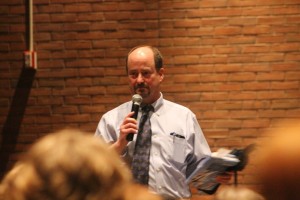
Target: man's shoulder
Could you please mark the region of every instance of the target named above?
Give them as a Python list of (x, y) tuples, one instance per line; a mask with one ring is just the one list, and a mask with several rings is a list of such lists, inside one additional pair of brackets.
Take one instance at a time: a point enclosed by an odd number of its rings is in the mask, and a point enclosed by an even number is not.
[(169, 100), (164, 99), (164, 104), (166, 108), (172, 109), (179, 110), (183, 112), (191, 112), (192, 114), (192, 111), (187, 107), (177, 103), (173, 102)]
[(131, 101), (130, 101), (123, 103), (116, 107), (106, 112), (104, 115), (108, 115), (121, 113), (124, 112), (128, 113), (131, 105), (130, 104)]

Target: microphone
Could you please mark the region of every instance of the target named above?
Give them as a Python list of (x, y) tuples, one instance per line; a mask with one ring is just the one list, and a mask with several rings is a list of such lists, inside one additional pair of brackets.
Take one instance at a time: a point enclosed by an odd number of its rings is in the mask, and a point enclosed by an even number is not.
[[(134, 111), (134, 113), (132, 117), (132, 118), (137, 119), (139, 108), (141, 104), (143, 99), (142, 98), (139, 94), (136, 94), (132, 96), (132, 107), (131, 112)], [(132, 141), (133, 139), (133, 135), (134, 135), (133, 133), (129, 133), (126, 137), (127, 142), (128, 141)]]

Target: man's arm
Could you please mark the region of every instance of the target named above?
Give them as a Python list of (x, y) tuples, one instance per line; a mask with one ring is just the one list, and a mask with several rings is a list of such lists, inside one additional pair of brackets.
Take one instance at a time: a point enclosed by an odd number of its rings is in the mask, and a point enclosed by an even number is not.
[[(121, 125), (120, 126), (120, 131), (119, 136), (115, 142), (111, 141), (112, 142), (108, 142), (111, 144), (111, 148), (114, 148), (119, 154), (123, 154), (126, 147), (128, 143), (127, 139), (126, 141), (126, 136), (130, 133), (137, 133), (138, 128), (137, 127), (137, 120), (131, 117), (133, 116), (134, 112), (130, 112), (124, 119)], [(106, 126), (106, 124), (100, 122), (99, 125), (100, 127), (97, 128), (96, 135), (103, 137), (104, 131), (106, 135), (110, 135), (109, 130), (107, 130), (101, 126)]]

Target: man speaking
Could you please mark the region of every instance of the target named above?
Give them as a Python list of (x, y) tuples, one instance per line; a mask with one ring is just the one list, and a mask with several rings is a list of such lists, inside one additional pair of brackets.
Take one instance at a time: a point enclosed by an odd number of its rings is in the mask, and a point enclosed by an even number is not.
[[(96, 135), (101, 137), (120, 153), (129, 164), (135, 181), (141, 184), (148, 186), (150, 191), (154, 191), (165, 199), (187, 199), (191, 198), (191, 194), (189, 186), (186, 182), (187, 172), (192, 172), (203, 157), (212, 154), (194, 113), (184, 106), (174, 103), (163, 98), (160, 86), (164, 79), (163, 57), (157, 48), (150, 46), (144, 45), (135, 47), (128, 53), (126, 61), (126, 68), (132, 95), (137, 94), (141, 96), (142, 100), (137, 118), (133, 117), (135, 113), (132, 109), (133, 101), (128, 101), (104, 114), (101, 119), (96, 130)], [(127, 139), (130, 134), (134, 135), (132, 141)]]

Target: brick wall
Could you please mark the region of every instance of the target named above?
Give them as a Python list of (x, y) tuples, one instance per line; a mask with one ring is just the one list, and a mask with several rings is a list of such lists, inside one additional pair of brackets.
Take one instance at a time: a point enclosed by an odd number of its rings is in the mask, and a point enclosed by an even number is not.
[[(189, 107), (196, 114), (211, 147), (214, 151), (220, 147), (239, 148), (253, 142), (258, 142), (264, 130), (271, 127), (279, 120), (300, 118), (300, 0), (270, 0), (266, 1), (242, 0), (204, 0), (178, 1), (162, 0), (158, 1), (116, 0), (101, 1), (95, 0), (34, 0), (34, 47), (38, 54), (38, 67), (37, 72), (23, 68), (23, 51), (28, 48), (27, 32), (28, 28), (26, 13), (28, 9), (24, 0), (10, 0), (0, 2), (0, 96), (1, 154), (3, 158), (1, 162), (4, 171), (11, 166), (22, 152), (39, 137), (65, 127), (75, 127), (82, 130), (94, 132), (101, 115), (110, 109), (131, 98), (127, 84), (127, 79), (124, 68), (124, 57), (130, 48), (143, 42), (159, 47), (165, 58), (166, 77), (163, 86), (163, 93), (166, 98)], [(251, 156), (249, 165), (239, 176), (239, 184), (255, 187), (255, 168), (251, 163)]]

